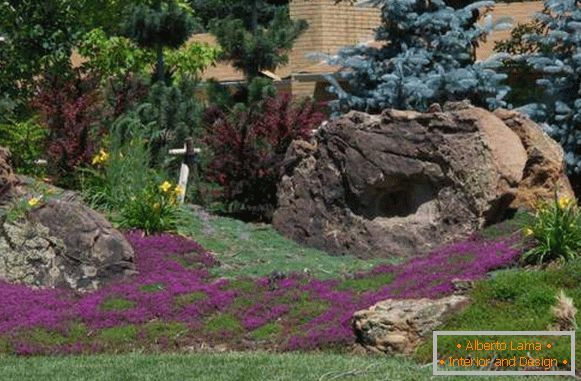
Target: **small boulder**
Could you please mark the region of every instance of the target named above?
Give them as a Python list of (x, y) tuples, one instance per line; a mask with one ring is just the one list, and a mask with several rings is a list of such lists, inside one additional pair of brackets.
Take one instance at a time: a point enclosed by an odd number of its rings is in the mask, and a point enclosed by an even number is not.
[(409, 355), (439, 326), (450, 316), (467, 306), (469, 302), (468, 296), (454, 295), (435, 300), (428, 299), (386, 300), (378, 303), (368, 309), (356, 312), (353, 317), (352, 326), (359, 344), (374, 352), (401, 354)]

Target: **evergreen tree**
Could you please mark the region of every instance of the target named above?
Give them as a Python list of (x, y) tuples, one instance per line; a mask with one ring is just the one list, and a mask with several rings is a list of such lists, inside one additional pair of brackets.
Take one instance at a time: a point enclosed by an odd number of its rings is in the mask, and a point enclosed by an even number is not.
[(124, 31), (127, 36), (136, 42), (138, 46), (142, 48), (155, 50), (157, 57), (155, 79), (158, 81), (167, 80), (164, 64), (164, 57), (163, 50), (165, 47), (176, 49), (186, 42), (195, 29), (196, 25), (195, 20), (192, 15), (191, 9), (180, 4), (175, 0), (154, 0), (152, 4), (144, 4), (132, 6), (129, 11), (127, 19), (124, 24)]
[(549, 132), (555, 139), (559, 141), (565, 150), (568, 167), (571, 173), (581, 174), (581, 0), (545, 0), (545, 7), (548, 11), (537, 15), (538, 20), (546, 29), (546, 33), (535, 33), (529, 36), (530, 41), (541, 46), (538, 52), (529, 57), (528, 61), (543, 77), (536, 82), (544, 88), (543, 103), (530, 105), (524, 108), (533, 118), (546, 123)]
[[(425, 110), (433, 103), (442, 103), (446, 101), (469, 99), (473, 104), (493, 108), (504, 105), (503, 98), (509, 90), (500, 83), (506, 76), (495, 71), (499, 63), (493, 61), (475, 62), (475, 49), (478, 44), (495, 25), (488, 19), (483, 27), (476, 23), (480, 9), (492, 7), (493, 2), (478, 2), (459, 9), (454, 9), (441, 0), (373, 0), (373, 4), (381, 7), (381, 24), (375, 33), (378, 44), (357, 46), (344, 49), (336, 56), (328, 58), (329, 62), (343, 67), (339, 78), (349, 84), (346, 90), (336, 78), (330, 77), (331, 89), (339, 98), (333, 105), (335, 110), (343, 112), (354, 109), (370, 112), (379, 112), (386, 108)], [(504, 24), (498, 23), (496, 28)]]
[[(205, 30), (209, 30), (212, 23), (216, 20), (227, 18), (239, 19), (244, 21), (246, 28), (251, 29), (252, 15), (254, 8), (251, 1), (231, 0), (190, 0), (190, 4), (195, 11), (196, 16)], [(279, 6), (284, 6), (288, 4), (288, 0), (276, 1), (268, 0), (259, 5), (262, 5), (256, 8), (256, 18), (258, 26), (267, 26), (273, 18), (276, 10)]]
[(211, 32), (216, 36), (219, 43), (223, 49), (223, 58), (232, 61), (233, 65), (244, 73), (249, 82), (264, 70), (274, 70), (279, 66), (286, 63), (288, 59), (286, 54), (292, 47), (294, 40), (308, 27), (304, 20), (297, 21), (291, 20), (286, 5), (279, 5), (282, 1), (250, 0), (235, 0), (231, 1), (236, 11), (226, 18), (217, 18), (209, 22)]

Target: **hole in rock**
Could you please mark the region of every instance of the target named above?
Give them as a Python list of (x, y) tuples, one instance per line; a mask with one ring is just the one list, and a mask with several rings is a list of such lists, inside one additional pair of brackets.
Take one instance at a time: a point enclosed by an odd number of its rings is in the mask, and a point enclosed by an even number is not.
[(380, 183), (370, 184), (362, 193), (356, 194), (350, 193), (347, 199), (347, 203), (353, 212), (368, 219), (373, 219), (377, 217), (391, 218), (396, 217), (406, 217), (420, 213), (425, 209), (426, 214), (430, 208), (421, 208), (436, 198), (437, 190), (434, 184), (424, 177), (413, 177), (411, 178), (390, 178)]

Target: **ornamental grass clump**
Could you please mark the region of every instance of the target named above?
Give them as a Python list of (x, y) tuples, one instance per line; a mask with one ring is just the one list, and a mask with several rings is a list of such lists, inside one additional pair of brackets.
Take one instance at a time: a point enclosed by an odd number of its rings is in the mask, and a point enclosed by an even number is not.
[(140, 193), (150, 184), (158, 181), (159, 175), (148, 165), (151, 161), (149, 143), (141, 130), (134, 126), (130, 129), (125, 130), (119, 127), (114, 127), (104, 139), (103, 146), (92, 159), (91, 164), (77, 170), (84, 200), (94, 208), (108, 212), (117, 211), (127, 204), (128, 200)]
[(530, 226), (526, 226), (523, 231), (524, 235), (534, 241), (534, 247), (523, 254), (523, 259), (526, 263), (535, 264), (541, 264), (556, 261), (569, 261), (578, 257), (581, 253), (581, 211), (575, 200), (567, 197), (556, 197), (550, 202), (543, 202), (538, 206), (534, 217), (534, 221)]
[(147, 235), (160, 232), (173, 231), (177, 228), (179, 218), (180, 210), (177, 199), (185, 191), (178, 185), (174, 185), (168, 181), (164, 181), (160, 186), (150, 185), (144, 188), (142, 192), (133, 197), (121, 208), (118, 222), (121, 227), (126, 228), (140, 229)]

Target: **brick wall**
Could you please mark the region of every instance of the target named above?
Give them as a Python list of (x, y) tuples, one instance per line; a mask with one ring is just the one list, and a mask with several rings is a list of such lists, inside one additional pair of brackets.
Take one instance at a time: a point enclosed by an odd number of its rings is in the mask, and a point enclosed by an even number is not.
[[(380, 14), (377, 8), (351, 6), (346, 4), (335, 4), (333, 0), (290, 0), (290, 16), (295, 19), (305, 19), (309, 24), (309, 29), (298, 39), (289, 55), (289, 64), (281, 70), (284, 74), (299, 73), (318, 73), (333, 70), (307, 58), (305, 54), (318, 52), (330, 54), (334, 54), (342, 47), (372, 40), (374, 35), (374, 29), (380, 24)], [(497, 3), (491, 14), (494, 20), (507, 16), (512, 18), (513, 25), (531, 20), (536, 12), (542, 11), (543, 1), (529, 1), (514, 3)], [(510, 34), (509, 30), (493, 32), (477, 50), (477, 59), (484, 59), (492, 55), (495, 41), (508, 38)], [(312, 96), (315, 89), (315, 83), (292, 80), (292, 94)]]
[[(512, 17), (512, 25), (515, 26), (520, 23), (525, 23), (533, 19), (535, 13), (543, 11), (543, 1), (529, 1), (528, 2), (506, 3), (497, 3), (491, 14), (494, 20), (497, 20), (502, 17)], [(494, 31), (487, 37), (487, 41), (481, 45), (477, 51), (477, 59), (484, 59), (493, 54), (494, 43), (500, 40), (504, 40), (510, 38), (510, 30), (504, 30), (500, 31)]]
[[(305, 19), (310, 25), (309, 29), (297, 40), (289, 58), (289, 67), (296, 73), (314, 64), (304, 55), (311, 52), (335, 53), (341, 47), (371, 40), (374, 35), (373, 31), (380, 23), (379, 9), (373, 8), (352, 6), (345, 4), (335, 5), (333, 0), (290, 0), (290, 16), (295, 19)], [(527, 1), (529, 2), (506, 3), (497, 3), (492, 13), (494, 20), (505, 16), (512, 17), (514, 25), (531, 20), (534, 14), (542, 10), (542, 1)], [(487, 42), (482, 45), (477, 53), (479, 59), (487, 58), (492, 52), (494, 42), (509, 37), (510, 31), (495, 31), (489, 36)]]
[(373, 30), (379, 23), (379, 14), (377, 9), (371, 8), (355, 7), (345, 4), (339, 4), (335, 5), (333, 0), (290, 0), (290, 16), (295, 19), (305, 19), (309, 24), (309, 29), (297, 40), (289, 57), (289, 65), (295, 73), (307, 70), (315, 63), (304, 56), (309, 53), (318, 52), (333, 54), (343, 46), (350, 45), (373, 39)]
[[(295, 41), (294, 47), (289, 54), (289, 63), (277, 70), (276, 74), (283, 78), (291, 75), (292, 94), (312, 96), (315, 91), (320, 91), (321, 86), (316, 90), (316, 83), (308, 80), (296, 80), (292, 74), (305, 73), (325, 73), (332, 72), (335, 68), (307, 59), (306, 54), (319, 52), (330, 54), (334, 54), (342, 47), (372, 40), (374, 35), (374, 29), (378, 26), (380, 21), (379, 10), (375, 8), (350, 6), (346, 4), (335, 4), (333, 0), (291, 0), (289, 9), (291, 17), (295, 19), (305, 19), (309, 24), (309, 29)], [(530, 1), (515, 3), (497, 3), (492, 13), (493, 19), (498, 19), (507, 15), (513, 19), (513, 25), (531, 20), (535, 13), (542, 10), (542, 1)], [(204, 78), (214, 77), (224, 81), (230, 81), (243, 80), (243, 75), (228, 63), (223, 62), (208, 69), (204, 74)], [(489, 57), (492, 53), (494, 42), (509, 37), (511, 31), (496, 31), (491, 34), (486, 42), (481, 45), (477, 51), (477, 59), (483, 59)], [(215, 42), (210, 35), (196, 35), (194, 39), (207, 42)]]

